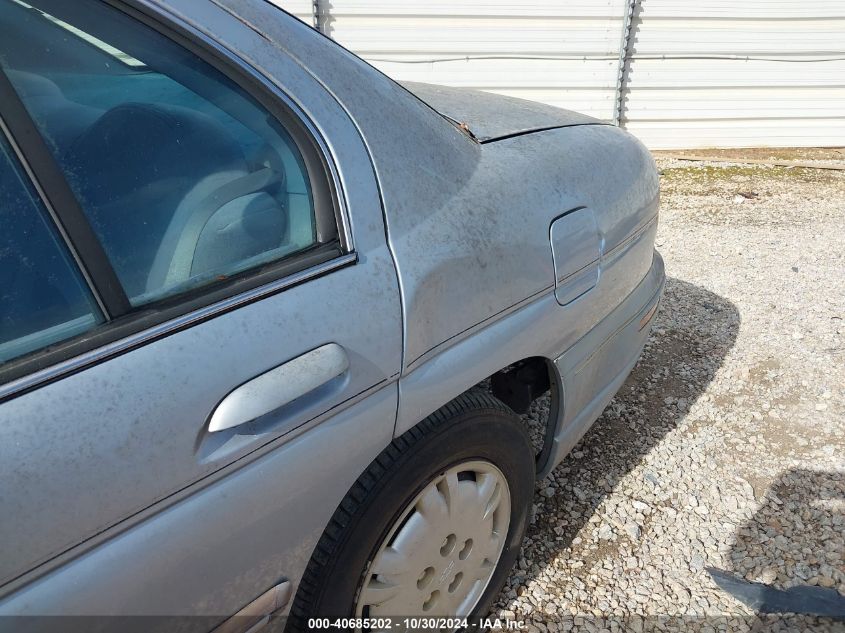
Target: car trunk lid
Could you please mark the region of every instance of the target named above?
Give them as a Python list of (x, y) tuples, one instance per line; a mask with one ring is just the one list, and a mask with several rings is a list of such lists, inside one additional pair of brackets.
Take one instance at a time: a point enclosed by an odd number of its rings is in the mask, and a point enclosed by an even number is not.
[(601, 125), (606, 123), (587, 115), (534, 102), (465, 88), (457, 88), (414, 82), (401, 82), (404, 87), (439, 113), (456, 124), (480, 143), (485, 143), (543, 130), (582, 125)]

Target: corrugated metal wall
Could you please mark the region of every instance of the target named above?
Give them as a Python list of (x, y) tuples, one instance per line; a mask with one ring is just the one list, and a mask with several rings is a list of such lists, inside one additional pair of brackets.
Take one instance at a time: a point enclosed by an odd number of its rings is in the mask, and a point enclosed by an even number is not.
[[(737, 146), (845, 146), (845, 0), (633, 0), (533, 0), (523, 3), (501, 0), (317, 0), (322, 30), (396, 79), (466, 86), (541, 101), (613, 121), (617, 96), (621, 94), (620, 122), (654, 148)], [(310, 24), (315, 24), (315, 3), (310, 0), (273, 0)], [(635, 6), (620, 91), (620, 66), (626, 9)]]
[(280, 6), (290, 13), (312, 26), (316, 26), (315, 15), (314, 13), (315, 7), (313, 0), (268, 0), (272, 3)]
[(562, 2), (536, 0), (522, 4), (503, 0), (328, 0), (328, 34), (394, 78), (477, 88), (568, 107), (603, 118), (612, 118), (621, 32), (620, 25), (625, 0), (573, 0)]
[(627, 76), (622, 123), (652, 147), (767, 146), (804, 146), (845, 145), (845, 0), (708, 0), (700, 2), (685, 0), (641, 0), (632, 28), (632, 59)]

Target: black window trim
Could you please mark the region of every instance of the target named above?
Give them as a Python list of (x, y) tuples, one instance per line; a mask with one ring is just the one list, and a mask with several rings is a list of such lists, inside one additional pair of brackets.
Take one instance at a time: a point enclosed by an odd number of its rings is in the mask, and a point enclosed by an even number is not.
[(9, 79), (4, 69), (0, 67), (0, 117), (8, 139), (59, 231), (106, 319), (115, 318), (127, 313), (131, 306), (113, 268), (110, 263), (89, 222), (48, 147)]
[(326, 241), (299, 253), (235, 274), (227, 279), (133, 309), (104, 251), (63, 174), (4, 71), (0, 67), (0, 132), (7, 138), (62, 236), (105, 316), (106, 323), (88, 332), (0, 365), (0, 403), (108, 359), (309, 280), (356, 263), (346, 201), (333, 154), (315, 125), (285, 92), (236, 55), (201, 34), (164, 15), (148, 13), (149, 8), (132, 0), (99, 0), (147, 26), (198, 56), (250, 95), (288, 131), (302, 154), (312, 186), (318, 235)]

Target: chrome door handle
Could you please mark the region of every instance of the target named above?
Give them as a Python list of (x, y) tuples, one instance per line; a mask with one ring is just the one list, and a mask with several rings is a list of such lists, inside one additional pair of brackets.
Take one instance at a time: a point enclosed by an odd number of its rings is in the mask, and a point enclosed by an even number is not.
[(265, 414), (275, 410), (310, 392), (345, 372), (349, 365), (347, 354), (341, 346), (335, 343), (329, 343), (304, 354), (262, 374), (245, 383), (231, 392), (218, 404), (209, 421), (208, 432), (215, 432), (231, 428), (251, 421)]

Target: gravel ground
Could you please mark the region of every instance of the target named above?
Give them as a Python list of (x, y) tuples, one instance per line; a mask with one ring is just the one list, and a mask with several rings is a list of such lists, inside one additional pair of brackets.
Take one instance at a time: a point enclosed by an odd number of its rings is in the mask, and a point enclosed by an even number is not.
[[(528, 621), (532, 630), (845, 631), (845, 621), (806, 616), (761, 616), (715, 584), (707, 568), (718, 568), (737, 578), (783, 590), (804, 585), (830, 589), (827, 596), (845, 595), (845, 255), (845, 172), (678, 161), (659, 157), (663, 191), (658, 246), (666, 261), (667, 291), (643, 357), (617, 396), (567, 459), (537, 487), (535, 514), (519, 563), (500, 597), (494, 615)], [(539, 400), (533, 417), (549, 404)]]
[(779, 160), (832, 164), (845, 162), (845, 148), (747, 148), (739, 149), (729, 148), (721, 149), (683, 150), (654, 152), (658, 158), (670, 156), (689, 156), (706, 157), (715, 160), (747, 159), (758, 160)]

